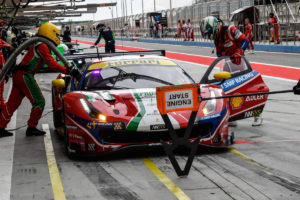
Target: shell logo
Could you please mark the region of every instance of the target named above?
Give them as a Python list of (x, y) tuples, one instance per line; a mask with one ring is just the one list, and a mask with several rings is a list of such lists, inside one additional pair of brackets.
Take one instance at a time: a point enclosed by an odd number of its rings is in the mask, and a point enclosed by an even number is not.
[(241, 97), (235, 97), (233, 98), (232, 98), (231, 102), (233, 109), (237, 109), (240, 108), (243, 102), (243, 98)]

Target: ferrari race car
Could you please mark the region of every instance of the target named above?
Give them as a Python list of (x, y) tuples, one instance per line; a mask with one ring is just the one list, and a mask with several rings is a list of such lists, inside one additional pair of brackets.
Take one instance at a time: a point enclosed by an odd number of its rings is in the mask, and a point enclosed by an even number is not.
[[(94, 155), (117, 150), (127, 147), (138, 145), (160, 145), (162, 141), (171, 141), (170, 135), (157, 107), (156, 87), (196, 83), (189, 74), (175, 62), (163, 56), (165, 51), (152, 51), (148, 52), (131, 52), (100, 55), (101, 59), (87, 61), (82, 68), (82, 76), (79, 81), (66, 75), (60, 74), (52, 83), (52, 97), (54, 113), (53, 115), (54, 125), (58, 133), (64, 136), (66, 148), (68, 155), (87, 154)], [(192, 141), (201, 136), (200, 144), (215, 147), (224, 147), (234, 143), (234, 137), (228, 132), (228, 122), (258, 115), (262, 112), (267, 99), (267, 95), (257, 95), (259, 96), (215, 99), (201, 102), (193, 128), (189, 139)], [(250, 65), (244, 57), (239, 65), (234, 65), (228, 57), (221, 57), (216, 60), (207, 70), (200, 83), (200, 97), (215, 97), (233, 94), (238, 94), (258, 92), (265, 92), (269, 90), (259, 73), (252, 70)], [(187, 126), (191, 111), (178, 111), (167, 113), (178, 136), (182, 136)], [(88, 54), (81, 54), (80, 58), (71, 56), (67, 59), (85, 59), (94, 57)], [(221, 71), (228, 71), (232, 76), (222, 77)], [(213, 78), (215, 73), (219, 74), (218, 79)]]

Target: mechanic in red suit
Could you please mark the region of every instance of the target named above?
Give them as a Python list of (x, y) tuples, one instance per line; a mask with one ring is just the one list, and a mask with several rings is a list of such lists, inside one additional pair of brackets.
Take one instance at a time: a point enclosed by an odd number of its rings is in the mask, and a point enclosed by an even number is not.
[(248, 48), (250, 51), (250, 53), (254, 54), (254, 48), (252, 40), (253, 36), (252, 29), (252, 25), (249, 21), (249, 18), (246, 18), (245, 21), (245, 34), (248, 40), (249, 40), (250, 46), (249, 44)]
[[(47, 45), (43, 43), (37, 43), (31, 46), (21, 62), (19, 66), (16, 67), (13, 73), (13, 87), (8, 101), (4, 107), (1, 112), (0, 119), (0, 137), (11, 136), (12, 134), (5, 129), (15, 111), (20, 105), (25, 95), (29, 100), (32, 105), (29, 121), (28, 119), (28, 127), (26, 131), (26, 136), (35, 136), (44, 135), (45, 132), (37, 129), (36, 127), (42, 115), (43, 110), (45, 105), (45, 100), (37, 83), (34, 78), (34, 74), (38, 72), (41, 67), (46, 63), (51, 68), (62, 73), (66, 73), (78, 78), (82, 75), (76, 67), (66, 68), (54, 60)], [(46, 23), (42, 24), (38, 31), (38, 36), (46, 38), (53, 42), (56, 46), (60, 44), (60, 33), (58, 29), (54, 24)]]
[[(9, 47), (11, 46), (5, 42), (4, 41), (0, 39), (0, 73), (2, 70), (3, 65), (4, 67), (5, 61), (4, 56), (2, 52), (2, 48)], [(0, 112), (1, 110), (4, 106), (5, 102), (3, 95), (4, 89), (4, 80), (5, 82), (4, 78), (0, 84)]]
[[(224, 26), (222, 22), (215, 17), (209, 16), (203, 19), (200, 24), (200, 29), (203, 37), (206, 37), (207, 34), (212, 36), (214, 40), (218, 57), (225, 56), (229, 56), (233, 64), (239, 65), (241, 62), (241, 56), (244, 56), (244, 52), (247, 48), (249, 44), (247, 37), (238, 29), (234, 26)], [(258, 126), (262, 124), (262, 119), (261, 115), (254, 117), (254, 121), (252, 126)], [(236, 121), (228, 123), (231, 126), (237, 126)]]
[[(0, 21), (0, 73), (2, 70), (3, 65), (4, 67), (5, 61), (4, 56), (2, 50), (2, 49), (6, 47), (10, 47), (10, 45), (3, 41), (2, 38), (2, 30), (4, 26), (6, 23), (5, 21), (1, 20)], [(0, 111), (3, 106), (4, 106), (5, 102), (3, 97), (4, 87), (4, 79), (0, 84)]]
[(279, 33), (279, 27), (277, 18), (274, 15), (274, 13), (270, 13), (269, 16), (270, 17), (269, 20), (269, 25), (273, 26), (272, 27), (270, 33), (270, 41), (273, 42), (274, 42), (274, 34), (275, 36), (275, 42), (276, 40), (277, 44), (280, 44)]
[(216, 48), (216, 52), (218, 57), (223, 56), (230, 56), (233, 63), (236, 64), (240, 64), (241, 62), (241, 56), (244, 56), (244, 52), (247, 48), (249, 44), (249, 42), (246, 36), (238, 29), (234, 26), (226, 26), (221, 23), (218, 23), (221, 21), (217, 19), (218, 18), (212, 16), (208, 16), (203, 19), (200, 24), (200, 29), (203, 37), (206, 37), (207, 34), (212, 36), (214, 40)]

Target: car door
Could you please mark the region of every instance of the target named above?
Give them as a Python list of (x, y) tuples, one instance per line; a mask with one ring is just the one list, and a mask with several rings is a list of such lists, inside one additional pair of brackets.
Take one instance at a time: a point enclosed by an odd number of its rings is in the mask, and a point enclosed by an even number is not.
[[(261, 74), (258, 72), (253, 70), (248, 62), (245, 57), (241, 57), (241, 62), (239, 65), (232, 63), (231, 58), (226, 56), (218, 58), (212, 63), (205, 73), (200, 83), (203, 84), (211, 84), (218, 85), (223, 88), (226, 95), (232, 95), (263, 92), (268, 92), (269, 89), (263, 80)], [(229, 99), (230, 121), (233, 121), (260, 115), (262, 112), (268, 97), (268, 95), (254, 95), (256, 96), (235, 97)], [(221, 81), (214, 78), (214, 74), (220, 71), (226, 71), (231, 73), (231, 78), (226, 80)]]

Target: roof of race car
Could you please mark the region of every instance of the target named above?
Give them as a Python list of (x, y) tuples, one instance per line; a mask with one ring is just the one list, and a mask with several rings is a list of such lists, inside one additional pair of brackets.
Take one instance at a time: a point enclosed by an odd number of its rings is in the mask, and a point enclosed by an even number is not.
[(127, 56), (128, 55), (124, 56), (108, 57), (101, 59), (103, 60), (93, 60), (90, 65), (89, 65), (87, 70), (89, 71), (97, 69), (120, 66), (137, 65), (141, 64), (142, 65), (155, 65), (172, 66), (176, 66), (177, 64), (171, 60), (167, 59), (163, 56), (147, 55), (143, 56), (135, 55), (131, 55)]

